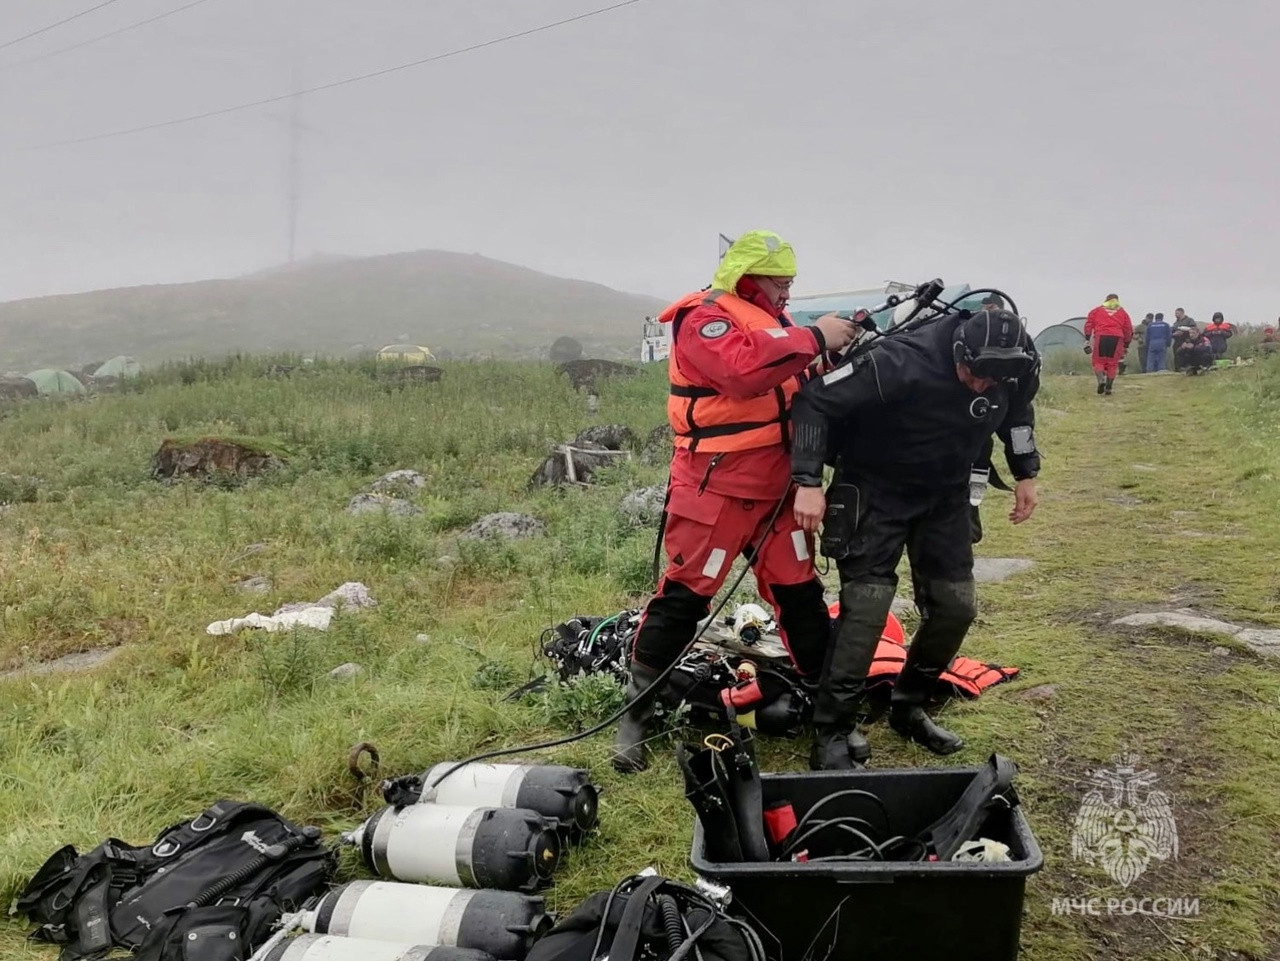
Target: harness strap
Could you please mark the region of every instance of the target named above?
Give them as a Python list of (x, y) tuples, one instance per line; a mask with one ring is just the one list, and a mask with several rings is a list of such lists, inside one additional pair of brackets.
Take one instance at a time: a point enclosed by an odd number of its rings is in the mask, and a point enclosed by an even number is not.
[[(639, 944), (645, 908), (650, 897), (666, 880), (659, 876), (652, 876), (645, 879), (629, 896), (627, 904), (621, 916), (611, 945), (607, 953), (609, 961), (636, 961), (639, 949)], [(605, 917), (604, 924), (609, 920)]]

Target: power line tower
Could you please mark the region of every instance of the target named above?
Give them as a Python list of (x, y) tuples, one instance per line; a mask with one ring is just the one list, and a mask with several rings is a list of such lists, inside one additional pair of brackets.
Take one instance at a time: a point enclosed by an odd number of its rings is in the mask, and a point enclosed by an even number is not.
[(301, 83), (295, 70), (287, 114), (273, 113), (271, 117), (285, 125), (287, 138), (285, 184), (288, 248), (288, 264), (295, 263), (297, 255), (297, 243), (301, 196), (301, 161), (303, 135), (308, 133), (317, 134), (321, 132), (306, 124), (302, 118), (302, 108)]

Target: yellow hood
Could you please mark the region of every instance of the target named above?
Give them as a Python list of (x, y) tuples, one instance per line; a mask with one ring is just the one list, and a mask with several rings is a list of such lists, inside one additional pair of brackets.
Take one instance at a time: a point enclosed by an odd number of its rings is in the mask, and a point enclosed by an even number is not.
[(741, 235), (726, 252), (713, 279), (712, 289), (733, 293), (743, 276), (750, 274), (768, 276), (791, 277), (796, 275), (796, 263), (793, 248), (772, 231), (754, 230)]

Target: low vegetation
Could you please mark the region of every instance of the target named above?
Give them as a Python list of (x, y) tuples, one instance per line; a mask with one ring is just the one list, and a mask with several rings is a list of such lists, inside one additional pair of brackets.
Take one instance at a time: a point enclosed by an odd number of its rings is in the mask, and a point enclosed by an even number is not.
[[(632, 526), (616, 509), (628, 489), (665, 481), (665, 465), (630, 461), (596, 474), (592, 487), (530, 488), (527, 481), (550, 447), (596, 422), (625, 424), (641, 439), (665, 419), (662, 369), (601, 383), (597, 411), (547, 364), (449, 363), (439, 384), (385, 384), (358, 365), (260, 357), (161, 369), (107, 397), (12, 403), (0, 418), (0, 668), (0, 820), (0, 896), (6, 904), (51, 852), (69, 842), (85, 850), (110, 835), (138, 842), (219, 797), (254, 798), (336, 835), (380, 807), (376, 791), (362, 792), (346, 767), (353, 743), (375, 743), (385, 775), (420, 771), (439, 761), (582, 730), (618, 704), (619, 691), (594, 682), (513, 704), (500, 696), (542, 670), (533, 649), (542, 630), (576, 614), (608, 614), (642, 602), (655, 531)], [(1214, 637), (1114, 628), (1112, 620), (1133, 611), (1188, 607), (1261, 626), (1280, 627), (1280, 362), (1200, 376), (1126, 376), (1102, 399), (1088, 377), (1048, 377), (1038, 410), (1045, 461), (1040, 512), (1028, 525), (1007, 524), (1008, 495), (988, 495), (982, 556), (1032, 558), (1033, 570), (980, 589), (982, 611), (964, 653), (1023, 670), (1020, 679), (943, 712), (970, 745), (961, 757), (939, 760), (904, 745), (881, 724), (870, 729), (877, 767), (976, 763), (997, 751), (1018, 761), (1020, 795), (1046, 864), (1028, 883), (1023, 942), (1028, 960), (1274, 958), (1280, 936), (1280, 675), (1276, 662)], [(693, 820), (667, 742), (650, 772), (624, 779), (610, 769), (605, 734), (559, 749), (547, 759), (587, 767), (604, 788), (601, 831), (569, 855), (548, 898), (559, 912), (645, 865), (686, 879)], [(1071, 829), (1093, 771), (1124, 750), (1137, 755), (1171, 797), (1179, 834), (1178, 858), (1154, 864), (1126, 891), (1071, 854)], [(260, 478), (162, 483), (149, 476), (151, 458), (166, 438), (232, 438), (278, 455), (285, 465)], [(339, 614), (330, 630), (208, 636), (209, 622), (318, 598), (348, 580), (367, 584), (378, 606)], [(1054, 914), (1054, 898), (1198, 897), (1196, 919)], [(409, 517), (347, 516), (343, 507), (382, 474), (403, 467), (422, 472), (427, 485), (407, 495), (423, 512)], [(509, 509), (543, 520), (546, 534), (512, 542), (460, 540), (459, 533), (482, 515)], [(69, 652), (119, 648), (111, 662), (82, 674), (28, 672)], [(768, 740), (761, 751), (766, 769), (802, 769), (808, 741)], [(21, 918), (0, 925), (0, 960), (32, 957)], [(328, 673), (348, 661), (364, 670), (343, 680)], [(287, 377), (262, 376), (271, 363), (296, 367)], [(344, 877), (364, 873), (348, 858)]]

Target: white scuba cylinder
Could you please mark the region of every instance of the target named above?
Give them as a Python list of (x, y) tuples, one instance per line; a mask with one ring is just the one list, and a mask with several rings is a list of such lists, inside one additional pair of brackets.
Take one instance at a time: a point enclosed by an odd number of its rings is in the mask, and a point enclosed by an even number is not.
[(410, 944), (322, 935), (304, 934), (280, 943), (266, 955), (263, 961), (494, 961), (491, 957), (482, 951), (452, 947)]
[(422, 792), (418, 801), (452, 805), (468, 805), (531, 810), (555, 821), (570, 832), (580, 833), (591, 830), (598, 822), (598, 788), (590, 783), (587, 771), (563, 766), (535, 764), (500, 764), (470, 763), (458, 768), (458, 761), (447, 761), (435, 765), (421, 776)]
[(426, 803), (398, 807), (388, 806), (367, 820), (348, 837), (360, 847), (365, 865), (381, 878), (458, 887), (532, 891), (549, 881), (559, 861), (561, 849), (554, 822), (529, 810)]
[(359, 880), (329, 891), (304, 919), (303, 928), (312, 933), (423, 945), (442, 945), (481, 950), (502, 961), (522, 961), (535, 940), (553, 925), (542, 898), (509, 891), (460, 889), (417, 884)]

